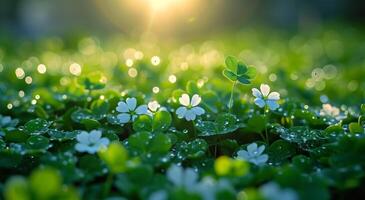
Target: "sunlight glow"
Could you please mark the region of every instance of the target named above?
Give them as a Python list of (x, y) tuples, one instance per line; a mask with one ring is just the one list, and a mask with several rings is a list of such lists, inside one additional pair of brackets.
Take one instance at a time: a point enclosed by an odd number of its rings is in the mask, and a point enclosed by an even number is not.
[(169, 8), (170, 6), (175, 5), (182, 2), (184, 0), (147, 0), (147, 1), (152, 9), (155, 11), (159, 11), (164, 10)]

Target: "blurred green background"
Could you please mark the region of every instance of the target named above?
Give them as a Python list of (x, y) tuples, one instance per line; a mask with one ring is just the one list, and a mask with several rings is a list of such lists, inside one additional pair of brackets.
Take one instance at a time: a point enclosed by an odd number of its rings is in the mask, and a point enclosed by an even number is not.
[[(225, 56), (234, 55), (257, 68), (258, 76), (254, 84), (265, 82), (281, 87), (281, 94), (285, 97), (295, 97), (307, 104), (311, 103), (318, 105), (328, 103), (355, 105), (365, 100), (364, 82), (365, 66), (364, 2), (359, 0), (348, 1), (342, 0), (311, 0), (307, 1), (293, 0), (166, 0), (69, 0), (57, 1), (35, 0), (1, 0), (0, 5), (0, 72), (4, 92), (10, 83), (18, 89), (37, 87), (33, 84), (39, 83), (38, 87), (50, 87), (43, 82), (59, 83), (63, 76), (70, 75), (70, 66), (75, 63), (81, 66), (83, 74), (95, 71), (102, 71), (108, 79), (110, 85), (119, 84), (126, 88), (133, 87), (137, 81), (141, 87), (148, 80), (150, 88), (137, 88), (142, 91), (151, 91), (152, 86), (159, 86), (171, 76), (176, 76), (180, 87), (190, 80), (205, 80), (211, 82), (222, 79), (221, 73)], [(33, 79), (39, 75), (31, 75), (41, 63), (47, 67), (48, 78), (42, 78), (30, 84), (16, 77), (15, 70), (20, 67)], [(154, 65), (154, 56), (158, 56), (159, 64)], [(137, 78), (131, 77), (129, 73), (136, 74)], [(224, 84), (219, 82), (224, 89)]]

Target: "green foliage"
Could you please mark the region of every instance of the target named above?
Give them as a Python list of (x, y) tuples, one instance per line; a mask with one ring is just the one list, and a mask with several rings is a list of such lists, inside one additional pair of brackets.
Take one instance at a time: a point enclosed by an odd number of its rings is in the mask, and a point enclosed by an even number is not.
[(99, 152), (100, 159), (104, 161), (112, 173), (120, 173), (126, 171), (127, 168), (128, 154), (127, 150), (118, 142), (114, 142), (106, 149), (101, 149), (103, 150)]
[[(0, 46), (0, 199), (12, 200), (79, 199), (149, 199), (195, 199), (200, 200), (229, 199), (266, 199), (263, 190), (267, 184), (274, 183), (277, 187), (270, 190), (283, 199), (291, 192), (300, 199), (316, 199), (351, 198), (351, 193), (361, 191), (365, 176), (365, 110), (363, 90), (365, 68), (357, 57), (363, 48), (364, 35), (351, 28), (351, 34), (328, 31), (318, 33), (315, 40), (304, 34), (294, 35), (287, 40), (274, 33), (267, 37), (267, 33), (235, 33), (235, 37), (222, 38), (222, 45), (205, 45), (190, 44), (176, 50), (142, 44), (136, 44), (114, 38), (105, 44), (92, 37), (80, 40), (41, 39), (24, 43), (14, 38), (11, 45)], [(279, 108), (274, 110), (258, 108), (259, 94), (251, 89), (266, 83), (280, 93)], [(68, 73), (70, 61), (79, 63), (82, 68), (82, 74)], [(205, 111), (191, 122), (175, 113), (180, 107), (188, 116)], [(232, 56), (222, 58), (229, 51), (257, 67), (252, 67)], [(157, 65), (151, 65), (151, 55), (159, 56), (164, 61)], [(135, 98), (137, 102), (135, 108), (133, 104), (117, 108), (129, 98)], [(44, 75), (36, 70), (41, 63), (48, 67)], [(24, 77), (17, 77), (15, 71), (18, 67), (24, 70)], [(190, 102), (179, 101), (182, 94), (190, 95)], [(155, 101), (160, 105), (153, 109), (149, 103)], [(265, 104), (270, 103), (269, 94), (263, 98)], [(32, 78), (32, 84), (25, 83), (26, 76)], [(121, 123), (121, 114), (128, 118), (125, 123)], [(132, 61), (134, 66), (127, 67), (126, 62)], [(90, 43), (85, 52), (84, 42)], [(194, 94), (201, 96), (191, 101)], [(235, 87), (239, 82), (245, 87)]]

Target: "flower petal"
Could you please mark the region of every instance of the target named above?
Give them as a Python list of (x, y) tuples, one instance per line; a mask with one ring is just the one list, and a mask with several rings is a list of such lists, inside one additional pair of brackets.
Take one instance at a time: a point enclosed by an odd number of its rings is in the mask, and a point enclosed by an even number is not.
[(108, 146), (110, 142), (108, 138), (103, 137), (103, 139), (102, 137), (99, 141), (99, 144), (104, 147), (107, 147)]
[(117, 108), (116, 109), (117, 111), (122, 113), (127, 112), (128, 112), (128, 107), (126, 103), (122, 101), (121, 100), (118, 104)]
[(188, 94), (182, 94), (182, 95), (179, 99), (180, 104), (185, 106), (189, 106), (190, 102), (190, 98)]
[(199, 107), (193, 107), (191, 110), (196, 114), (194, 115), (199, 115), (197, 116), (204, 114), (205, 112), (205, 110), (203, 108)]
[(136, 98), (128, 98), (126, 99), (126, 103), (128, 107), (128, 108), (130, 111), (134, 111), (136, 107), (137, 103), (137, 102)]
[(237, 157), (242, 158), (240, 159), (248, 160), (250, 157), (247, 151), (245, 150), (241, 150), (237, 152)]
[(148, 107), (152, 112), (156, 112), (159, 107), (160, 109), (160, 104), (156, 101), (152, 101), (148, 103)]
[(88, 145), (81, 143), (77, 143), (75, 146), (76, 151), (82, 152), (86, 152), (88, 148)]
[(142, 105), (138, 107), (137, 107), (136, 111), (135, 109), (136, 114), (140, 115), (145, 114), (147, 114), (148, 109), (147, 105)]
[(261, 165), (266, 163), (267, 162), (269, 157), (268, 156), (267, 154), (264, 154), (256, 158), (256, 161), (257, 165)]
[(268, 95), (270, 92), (270, 86), (266, 84), (261, 84), (260, 88), (261, 92), (264, 97), (268, 96)]
[(260, 155), (264, 152), (265, 148), (265, 145), (262, 145), (258, 147), (257, 154)]
[(201, 101), (201, 97), (197, 94), (194, 94), (192, 97), (191, 101), (191, 105), (193, 106), (197, 106)]
[(89, 144), (89, 135), (86, 131), (82, 131), (81, 133), (76, 136), (76, 138), (79, 143), (88, 144)]
[(261, 98), (256, 98), (254, 101), (255, 104), (261, 108), (263, 108), (265, 105), (265, 101)]
[(252, 143), (247, 146), (247, 151), (250, 156), (255, 155), (255, 153), (257, 150), (257, 144), (256, 143)]
[(191, 121), (196, 119), (196, 115), (194, 111), (192, 110), (187, 110), (185, 114), (185, 118), (187, 121)]
[(93, 154), (97, 152), (99, 150), (100, 146), (96, 144), (97, 145), (88, 146), (88, 148), (86, 149), (88, 153)]
[(269, 94), (268, 99), (271, 100), (279, 100), (280, 98), (280, 94), (277, 92), (273, 92)]
[(94, 143), (99, 142), (97, 141), (101, 138), (102, 132), (97, 130), (94, 130), (90, 132), (89, 137), (89, 139), (88, 137), (90, 143)]
[(124, 113), (120, 114), (117, 115), (117, 119), (118, 119), (120, 123), (125, 123), (129, 122), (131, 117), (130, 114)]
[(262, 94), (261, 93), (257, 88), (252, 88), (252, 92), (253, 96), (255, 96), (257, 98), (262, 98)]
[(178, 115), (178, 119), (179, 117), (180, 119), (184, 117), (187, 110), (186, 107), (180, 107), (176, 110), (176, 114)]
[(279, 105), (276, 100), (267, 100), (266, 102), (270, 109), (271, 110), (276, 110), (279, 106)]

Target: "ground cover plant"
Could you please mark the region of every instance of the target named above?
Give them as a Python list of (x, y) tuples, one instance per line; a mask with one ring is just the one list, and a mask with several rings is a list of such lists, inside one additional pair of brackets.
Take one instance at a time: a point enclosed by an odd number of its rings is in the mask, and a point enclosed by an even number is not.
[(245, 31), (200, 43), (184, 44), (171, 48), (165, 48), (163, 44), (148, 44), (126, 41), (118, 37), (106, 39), (92, 37), (63, 39), (57, 38), (45, 38), (31, 43), (9, 38), (3, 40), (0, 52), (0, 190), (4, 199), (12, 200), (31, 199), (103, 199), (115, 200), (132, 199), (162, 200), (167, 199), (240, 199), (270, 200), (347, 199), (355, 196), (364, 197), (365, 138), (364, 134), (365, 108), (363, 45), (363, 32), (345, 29), (340, 32), (333, 31), (329, 28), (311, 35), (297, 34), (283, 38), (272, 29), (270, 38), (262, 31)]

